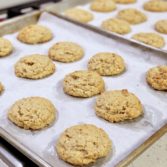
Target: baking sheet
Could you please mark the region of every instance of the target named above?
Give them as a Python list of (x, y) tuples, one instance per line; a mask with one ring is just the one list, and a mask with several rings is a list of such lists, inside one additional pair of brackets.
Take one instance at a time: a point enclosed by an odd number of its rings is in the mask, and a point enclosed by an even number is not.
[[(137, 0), (137, 2), (136, 3), (128, 4), (115, 4), (117, 5), (117, 9), (111, 12), (104, 13), (100, 12), (96, 12), (91, 10), (90, 7), (91, 2), (82, 5), (78, 5), (77, 7), (90, 11), (94, 16), (94, 20), (88, 23), (90, 25), (92, 25), (101, 28), (101, 23), (105, 20), (107, 19), (116, 17), (119, 11), (124, 9), (131, 8), (136, 8), (136, 9), (141, 11), (142, 12), (147, 16), (148, 20), (145, 22), (140, 24), (132, 25), (131, 26), (132, 31), (130, 33), (123, 35), (116, 34), (124, 38), (132, 40), (131, 37), (135, 34), (141, 32), (153, 32), (157, 33), (163, 37), (166, 43), (166, 45), (162, 48), (161, 49), (165, 51), (167, 51), (167, 34), (163, 34), (158, 32), (154, 29), (154, 24), (158, 21), (163, 19), (167, 19), (167, 12), (150, 12), (143, 9), (143, 4), (149, 0)], [(146, 44), (141, 43), (137, 41), (133, 40), (134, 41), (140, 44), (144, 45)], [(79, 0), (78, 0), (78, 4), (79, 4)], [(151, 46), (149, 47), (153, 48), (155, 47), (151, 47)], [(51, 9), (54, 10), (54, 8)], [(148, 46), (150, 45), (147, 45)]]
[[(145, 74), (148, 69), (154, 66), (162, 64), (166, 64), (167, 59), (166, 55), (143, 49), (137, 48), (103, 36), (72, 24), (47, 13), (43, 13), (39, 19), (39, 23), (49, 27), (53, 31), (54, 39), (48, 43), (36, 45), (29, 45), (23, 44), (16, 40), (17, 33), (4, 36), (14, 44), (15, 50), (11, 56), (0, 59), (0, 81), (4, 84), (6, 89), (4, 93), (0, 98), (0, 105), (1, 109), (0, 116), (0, 126), (25, 146), (38, 155), (52, 166), (64, 167), (68, 165), (59, 159), (54, 149), (54, 144), (60, 134), (67, 128), (73, 125), (84, 123), (90, 123), (103, 128), (109, 135), (113, 142), (114, 148), (112, 155), (104, 160), (96, 165), (94, 166), (102, 166), (109, 167), (114, 166), (141, 144), (164, 125), (167, 124), (167, 114), (166, 110), (167, 106), (166, 102), (167, 96), (167, 92), (160, 92), (152, 90), (147, 84), (145, 80)], [(145, 116), (139, 119), (134, 122), (117, 124), (111, 124), (97, 117), (96, 116), (93, 108), (96, 98), (82, 99), (75, 98), (64, 94), (62, 87), (62, 82), (65, 75), (73, 71), (78, 70), (87, 69), (87, 63), (89, 58), (98, 52), (108, 51), (118, 53), (125, 59), (127, 70), (125, 73), (119, 76), (111, 77), (103, 77), (106, 84), (106, 90), (125, 89), (125, 88), (134, 93), (139, 97), (144, 107)], [(57, 69), (56, 73), (47, 78), (39, 80), (28, 80), (15, 77), (14, 70), (14, 65), (17, 60), (26, 55), (36, 53), (43, 54), (47, 54), (49, 48), (56, 42), (65, 40), (79, 43), (85, 50), (85, 55), (83, 59), (77, 62), (66, 64), (55, 62)], [(17, 127), (7, 120), (7, 112), (10, 106), (17, 100), (28, 96), (41, 96), (50, 99), (56, 107), (58, 111), (58, 117), (54, 125), (41, 131), (37, 131), (33, 132), (24, 130)]]

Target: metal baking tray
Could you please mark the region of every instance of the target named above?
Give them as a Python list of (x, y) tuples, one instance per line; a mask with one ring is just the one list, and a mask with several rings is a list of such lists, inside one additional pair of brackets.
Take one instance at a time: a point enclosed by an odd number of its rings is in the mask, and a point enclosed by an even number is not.
[[(135, 8), (134, 4), (124, 5), (119, 5), (118, 9), (113, 12), (106, 13), (103, 14), (96, 12), (91, 11), (88, 6), (93, 0), (69, 0), (63, 0), (62, 2), (57, 4), (58, 5), (52, 5), (47, 7), (46, 10), (50, 12), (55, 13), (58, 15), (62, 15), (63, 16), (64, 11), (74, 7), (78, 7), (82, 9), (85, 9), (90, 12), (93, 13), (96, 19), (95, 19), (96, 21), (98, 17), (102, 21), (112, 17), (115, 17), (117, 12), (121, 10), (121, 9), (134, 8)], [(154, 50), (158, 50), (163, 52), (167, 52), (167, 38), (165, 34), (161, 34), (159, 35), (163, 36), (166, 42), (165, 48), (158, 48), (147, 45), (141, 42), (139, 42), (130, 38), (130, 34), (132, 36), (134, 33), (130, 33), (126, 35), (121, 35), (114, 33), (105, 31), (97, 25), (96, 24), (93, 19), (93, 21), (92, 22), (85, 24), (88, 25), (91, 27), (95, 27), (99, 29), (100, 30), (99, 33), (104, 32), (104, 31), (108, 33), (106, 34), (112, 34), (111, 38), (112, 37), (122, 38), (123, 40), (127, 40), (135, 44), (145, 46), (143, 47), (149, 48)], [(147, 29), (148, 26), (150, 30), (144, 30), (147, 32), (155, 32), (154, 28), (153, 27), (153, 23), (159, 20), (162, 19), (164, 19), (166, 12), (164, 12), (162, 13), (156, 13), (156, 15), (161, 15), (160, 18), (161, 19), (157, 19), (160, 17), (157, 17), (156, 21), (154, 17), (150, 20), (142, 24), (136, 25), (132, 25), (131, 27), (133, 32), (133, 31), (137, 33), (136, 26), (138, 30), (139, 29), (140, 29), (139, 32), (144, 32), (143, 28), (144, 29)], [(150, 15), (153, 13), (151, 12), (144, 11), (146, 15)], [(141, 6), (141, 4), (139, 4), (137, 8), (139, 10), (143, 10)], [(67, 19), (74, 22), (78, 22), (73, 20), (69, 19)], [(112, 14), (109, 18), (108, 14)], [(144, 3), (146, 1), (140, 2)], [(84, 23), (80, 23), (83, 25), (84, 25)], [(148, 23), (146, 26), (145, 23)], [(164, 15), (162, 18), (163, 13)], [(86, 4), (86, 8), (85, 6)], [(113, 14), (111, 13), (115, 13)], [(158, 33), (157, 31), (156, 33)], [(99, 23), (99, 20), (98, 21)]]
[[(122, 46), (127, 47), (131, 50), (130, 51), (129, 53), (134, 54), (140, 54), (143, 56), (149, 56), (146, 54), (152, 55), (158, 59), (167, 60), (167, 53), (162, 52), (158, 50), (153, 50), (141, 45), (135, 44), (132, 42), (125, 40), (121, 38), (100, 30), (94, 27), (91, 27), (87, 25), (82, 25), (81, 23), (77, 23), (73, 21), (72, 21), (75, 25), (76, 30), (81, 31), (85, 34), (87, 33), (91, 34), (92, 39), (96, 36), (97, 36), (103, 41), (111, 41), (111, 44), (113, 44), (112, 42), (119, 45), (119, 47)], [(33, 152), (31, 148), (27, 147), (25, 142), (17, 139), (18, 138), (14, 137), (18, 133), (14, 134), (10, 133), (2, 126), (3, 122), (1, 121), (0, 130), (0, 134), (2, 138), (3, 138), (10, 143), (20, 151), (34, 162), (40, 166), (43, 167), (51, 167), (50, 160), (47, 156), (43, 157), (37, 153)], [(164, 134), (167, 132), (167, 123), (165, 119), (165, 122), (157, 127), (155, 127), (154, 131), (150, 134), (148, 138), (145, 138), (143, 142), (137, 147), (132, 150), (124, 159), (119, 161), (116, 166), (121, 167), (125, 166), (128, 164), (139, 155), (147, 148), (156, 141)], [(22, 16), (19, 17), (0, 24), (1, 31), (1, 35), (3, 35), (16, 32), (18, 30), (26, 25), (32, 24), (37, 22), (39, 17), (42, 13), (37, 11), (33, 13)], [(71, 20), (65, 18), (59, 15), (55, 14), (56, 18), (60, 20), (60, 22), (67, 26), (67, 27), (74, 26), (71, 24)], [(165, 94), (158, 93), (154, 95), (156, 95), (163, 99), (165, 98)], [(145, 61), (149, 61), (148, 57)], [(32, 137), (31, 143), (33, 143), (33, 139)], [(145, 123), (142, 127), (143, 128), (145, 127)], [(79, 121), (83, 122), (83, 119)], [(75, 31), (72, 32), (75, 34)], [(7, 127), (5, 128), (9, 128), (11, 127)], [(104, 45), (103, 42), (102, 45)], [(120, 125), (123, 126), (125, 125)], [(20, 133), (19, 131), (18, 134)]]

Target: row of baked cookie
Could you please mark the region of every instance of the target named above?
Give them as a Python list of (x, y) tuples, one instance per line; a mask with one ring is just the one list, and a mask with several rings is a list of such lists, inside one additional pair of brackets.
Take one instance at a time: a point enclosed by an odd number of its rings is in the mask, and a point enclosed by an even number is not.
[[(74, 72), (66, 76), (64, 80), (64, 88), (65, 92), (74, 96), (84, 97), (88, 97), (92, 96), (92, 92), (89, 96), (88, 92), (92, 91), (93, 85), (99, 94), (104, 88), (104, 83), (100, 77), (100, 75), (104, 76), (108, 76), (117, 75), (125, 71), (126, 67), (124, 61), (122, 57), (114, 53), (104, 52), (94, 55), (88, 62), (88, 70), (93, 71), (98, 73), (94, 74), (86, 71), (80, 71)], [(47, 56), (35, 54), (35, 55), (26, 56), (20, 59), (15, 65), (15, 72), (16, 76), (24, 78), (33, 79), (40, 79), (48, 76), (54, 73), (56, 69), (55, 64)], [(166, 90), (167, 88), (166, 82), (167, 68), (166, 66), (161, 66), (150, 69), (147, 75), (147, 80), (150, 85), (155, 89), (160, 90)], [(64, 47), (57, 49), (61, 53), (58, 57), (58, 61), (66, 62), (75, 61), (81, 58), (81, 56), (76, 57), (75, 53), (71, 52), (76, 46), (76, 49), (83, 49), (79, 45), (75, 45), (75, 43), (70, 43), (71, 48), (67, 48), (64, 53)], [(82, 84), (87, 86), (87, 90), (86, 87), (82, 90)], [(86, 95), (81, 95), (81, 89), (83, 92)], [(58, 45), (62, 44), (64, 46), (64, 42), (58, 44)], [(89, 83), (89, 79), (91, 79), (91, 83)], [(97, 89), (99, 85), (101, 89)], [(65, 44), (69, 44), (66, 41)], [(1, 85), (1, 91), (3, 90)], [(77, 94), (77, 88), (79, 92)], [(68, 52), (68, 55), (65, 54)], [(81, 88), (80, 85), (78, 85), (81, 84)], [(75, 52), (78, 53), (80, 52)]]
[[(64, 81), (63, 87), (65, 92), (66, 93), (73, 96), (80, 97), (90, 97), (98, 94), (104, 91), (104, 82), (100, 75), (106, 76), (110, 76), (119, 74), (125, 70), (125, 66), (121, 57), (113, 55), (112, 53), (102, 53), (96, 55), (90, 59), (89, 63), (88, 68), (91, 71), (76, 71), (69, 74), (65, 76)], [(25, 57), (21, 59), (17, 64), (16, 62), (15, 71), (16, 75), (19, 77), (33, 79), (38, 79), (46, 77), (54, 73), (55, 69), (55, 66), (49, 58), (45, 56), (39, 55), (30, 55), (32, 56)], [(158, 66), (150, 69), (147, 73), (146, 79), (149, 85), (156, 90), (165, 91), (167, 90), (167, 66), (163, 65), (165, 66)], [(0, 82), (0, 94), (4, 91), (4, 87)], [(104, 57), (108, 55), (110, 56), (106, 57)]]
[[(98, 12), (110, 12), (116, 9), (117, 7), (116, 8), (116, 3), (124, 4), (128, 4), (137, 2), (137, 0), (95, 0), (91, 3), (90, 8), (92, 10)], [(149, 1), (144, 3), (143, 5), (143, 9), (147, 11), (156, 12), (163, 12), (167, 11), (167, 2), (164, 0), (149, 0)]]
[[(101, 27), (105, 30), (119, 34), (123, 35), (131, 32), (131, 28), (130, 24), (137, 24), (145, 22), (147, 19), (147, 17), (141, 12), (137, 10), (132, 8), (128, 8), (128, 9), (121, 10), (116, 18), (110, 18), (102, 22)], [(132, 39), (139, 41), (152, 46), (154, 47), (161, 48), (165, 46), (165, 41), (163, 37), (157, 33), (149, 33), (139, 32), (141, 33), (134, 34), (132, 37)], [(167, 20), (161, 20), (155, 23), (155, 30), (160, 33), (167, 34)], [(84, 19), (84, 21), (86, 16), (87, 18), (87, 15), (83, 9), (75, 8), (73, 9), (71, 9), (68, 11), (67, 12), (77, 13), (77, 15), (74, 16), (78, 16), (79, 12), (79, 16), (81, 16), (81, 19)], [(80, 17), (76, 18), (80, 20), (81, 22)]]
[[(146, 44), (157, 48), (161, 48), (165, 46), (165, 40), (162, 36), (157, 33), (151, 32), (140, 32), (133, 35), (132, 38), (133, 39), (135, 40)], [(101, 25), (103, 29), (108, 31), (120, 34), (126, 34), (130, 32), (131, 30), (130, 25), (126, 22), (123, 20), (115, 18), (110, 18), (112, 19), (108, 19), (101, 24), (103, 25)], [(159, 32), (163, 32), (162, 31), (167, 33), (167, 29), (165, 27), (165, 23), (167, 26), (167, 20), (159, 20), (155, 25), (155, 29), (159, 31)], [(163, 23), (163, 27), (162, 25)]]
[[(103, 12), (101, 13), (111, 12), (117, 9), (115, 2), (125, 4), (133, 3), (137, 1), (135, 0), (95, 0), (91, 3), (90, 8), (91, 10), (97, 12)], [(73, 19), (81, 22), (86, 23), (93, 20), (94, 17), (93, 14), (84, 10), (80, 10), (76, 8), (72, 9), (66, 10), (64, 14), (68, 17), (72, 18)], [(151, 0), (145, 3), (144, 2), (143, 8), (148, 11), (155, 12), (167, 12), (167, 2), (163, 0)], [(128, 14), (130, 19), (137, 20), (139, 19), (135, 17), (135, 18), (130, 15), (131, 14), (135, 14), (133, 15), (139, 14), (132, 11), (128, 11), (124, 12), (121, 12), (122, 15), (123, 13), (127, 15)], [(146, 19), (145, 15), (142, 15), (143, 19)], [(136, 23), (131, 23), (134, 24), (138, 24)]]
[[(138, 24), (143, 22), (147, 20), (147, 18), (145, 14), (138, 10), (133, 8), (126, 8), (128, 9), (124, 9), (119, 12), (118, 11), (117, 17), (122, 19), (125, 20), (131, 24)], [(76, 20), (80, 22), (87, 23), (93, 20), (94, 19), (94, 15), (91, 13), (85, 10), (78, 8), (71, 8), (73, 9), (69, 9), (63, 14), (68, 17), (72, 19)], [(92, 10), (98, 12), (110, 12), (116, 9), (116, 6), (114, 1), (112, 0), (95, 0), (91, 3), (90, 8)], [(153, 0), (146, 2), (144, 5), (144, 9), (149, 11), (160, 12), (167, 12), (167, 2), (163, 0)], [(134, 0), (133, 2), (135, 2)]]
[[(51, 31), (47, 28), (43, 26), (34, 25), (30, 25), (22, 29), (19, 33), (17, 37), (18, 40), (24, 43), (29, 44), (34, 44), (43, 43), (48, 41), (52, 39), (53, 37), (53, 35)], [(1, 37), (0, 40), (0, 57), (3, 57), (8, 56), (13, 52), (14, 48), (12, 44), (9, 40), (6, 39)]]
[[(18, 77), (20, 77), (32, 79), (38, 79), (43, 78), (50, 75), (54, 73), (56, 68), (55, 65), (48, 57), (40, 55), (30, 55), (32, 56), (27, 56), (22, 58), (16, 63), (15, 68), (15, 72)], [(101, 75), (115, 75), (120, 73), (124, 71), (125, 70), (125, 66), (124, 61), (119, 55), (112, 53), (99, 53), (91, 58), (88, 63), (88, 68), (89, 70), (98, 72)], [(59, 42), (54, 45), (54, 46), (50, 48), (49, 53), (49, 57), (53, 60), (59, 61), (62, 62), (70, 62), (78, 60), (82, 58), (84, 54), (84, 51), (82, 47), (77, 44), (70, 42)], [(50, 31), (50, 30), (42, 26), (38, 25), (32, 25), (25, 28), (19, 33), (18, 38), (26, 43), (30, 43), (33, 44), (39, 42), (43, 42), (44, 40), (45, 33), (42, 33), (44, 29), (48, 31)], [(162, 73), (163, 72), (165, 76), (166, 74), (166, 70), (165, 66), (163, 67), (158, 67), (159, 71), (156, 75), (160, 75), (160, 72)], [(7, 50), (10, 54), (9, 50), (5, 45), (1, 45), (2, 49), (0, 50)], [(32, 32), (27, 36), (25, 35), (23, 39), (22, 33), (23, 34), (26, 34), (27, 30)], [(163, 82), (163, 75), (158, 78), (160, 79), (156, 81), (157, 82), (159, 82), (158, 85), (160, 84), (161, 78)], [(9, 48), (12, 48), (11, 43), (6, 40), (1, 38), (1, 40), (4, 40), (7, 44), (11, 44)], [(162, 90), (161, 86), (153, 86), (155, 89)], [(35, 36), (40, 38), (36, 38), (36, 42), (32, 36), (34, 34), (36, 34), (37, 35)], [(153, 77), (155, 82), (156, 78), (157, 77)], [(35, 32), (38, 30), (38, 33)], [(1, 52), (4, 53), (6, 52)]]
[[(116, 33), (121, 34), (127, 34), (131, 32), (131, 28), (130, 24), (134, 25), (135, 24), (143, 23), (143, 22), (147, 21), (147, 18), (145, 14), (138, 10), (133, 8), (128, 8), (122, 10), (118, 12), (116, 18), (111, 18), (106, 20), (102, 22), (101, 27), (105, 30)], [(150, 33), (142, 32), (136, 34), (132, 36), (132, 39), (136, 40), (143, 43), (150, 45), (154, 47), (161, 48), (165, 46), (165, 41), (163, 37), (157, 33)], [(93, 20), (93, 14), (85, 10), (78, 8), (74, 8), (67, 10), (65, 13), (66, 16), (75, 20), (86, 23), (92, 20)], [(91, 8), (93, 8), (97, 7), (97, 11), (102, 11), (103, 8), (106, 9), (106, 13), (108, 9), (112, 9), (112, 3), (115, 3), (111, 0), (96, 0), (92, 3)], [(159, 7), (160, 8), (164, 11), (165, 11), (165, 7), (167, 4), (167, 2), (160, 0), (158, 1), (155, 0), (147, 2), (144, 6), (144, 8), (148, 9), (148, 5), (151, 9), (149, 10), (156, 11), (160, 11)], [(167, 20), (164, 19), (159, 21), (155, 23), (155, 30), (160, 33), (167, 34)]]

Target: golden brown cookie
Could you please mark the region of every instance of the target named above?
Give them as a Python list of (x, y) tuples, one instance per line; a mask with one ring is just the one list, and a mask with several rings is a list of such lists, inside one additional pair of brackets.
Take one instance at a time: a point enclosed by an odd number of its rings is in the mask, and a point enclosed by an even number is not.
[(131, 24), (138, 24), (146, 21), (147, 19), (146, 15), (140, 11), (136, 9), (130, 8), (128, 9), (124, 9), (119, 12), (117, 17), (120, 19), (124, 20)]
[(165, 43), (165, 42), (164, 38), (159, 35), (160, 34), (154, 33), (138, 33), (134, 35), (133, 36), (132, 38), (140, 42), (144, 43), (148, 45), (150, 45), (157, 48), (161, 48), (164, 47)]
[(144, 9), (148, 11), (157, 12), (163, 12), (167, 11), (167, 1), (163, 0), (151, 0), (147, 2), (144, 4)]
[(97, 98), (96, 102), (95, 109), (97, 116), (98, 116), (110, 122), (120, 122), (122, 121), (134, 119), (142, 115), (143, 113), (143, 111), (141, 103), (139, 99), (132, 93), (128, 92), (128, 90), (114, 90), (116, 91), (111, 91), (105, 92)]
[(71, 95), (71, 96), (82, 97), (90, 97), (99, 94), (104, 91), (104, 82), (102, 78), (98, 73), (91, 71), (75, 71), (65, 76), (63, 85), (65, 93)]
[(165, 34), (167, 34), (167, 18), (166, 20), (162, 20), (158, 21), (155, 25), (155, 29), (159, 32)]
[(91, 4), (90, 9), (91, 7), (91, 10), (98, 12), (110, 12), (116, 9), (116, 5), (114, 1), (112, 0), (94, 0)]
[(105, 157), (108, 155), (112, 148), (112, 143), (109, 137), (104, 130), (93, 125), (89, 124), (84, 124), (80, 125), (76, 125), (69, 128), (64, 131), (60, 136), (56, 144), (56, 149), (58, 154), (61, 159), (73, 165), (78, 166), (83, 166), (96, 162), (97, 159)]
[(0, 96), (4, 90), (4, 87), (0, 81)]
[(40, 97), (30, 97), (28, 98), (24, 98), (15, 102), (11, 107), (9, 110), (8, 115), (9, 120), (13, 122), (15, 124), (20, 127), (29, 130), (27, 129), (34, 130), (38, 130), (48, 126), (54, 122), (56, 115), (56, 110), (53, 104), (47, 99)]
[(78, 44), (71, 42), (59, 42), (55, 44), (49, 49), (49, 57), (53, 60), (66, 63), (71, 62), (77, 61), (77, 60), (81, 59), (84, 55), (84, 51)]
[(19, 32), (19, 33), (17, 37), (18, 40), (24, 43), (31, 44), (46, 43), (44, 42), (50, 41), (53, 37), (53, 35), (51, 31), (47, 27), (40, 25), (30, 25), (25, 27)]
[(96, 71), (98, 73), (103, 76), (109, 76), (116, 75), (122, 73), (125, 69), (125, 65), (124, 61), (122, 57), (114, 53), (104, 52), (100, 53), (99, 53), (94, 56), (89, 60), (88, 65), (88, 69), (92, 71)]
[(83, 23), (87, 23), (93, 20), (94, 16), (93, 18), (93, 14), (88, 11), (81, 9), (77, 8), (74, 8), (70, 9), (64, 12), (66, 13), (64, 13), (65, 15), (66, 16), (76, 21), (82, 22)]
[(126, 34), (130, 32), (131, 30), (130, 24), (127, 22), (123, 20), (115, 18), (110, 18), (112, 19), (108, 19), (104, 21), (103, 20), (101, 27), (105, 30), (116, 33), (121, 34)]
[(117, 3), (123, 4), (127, 4), (134, 3), (137, 1), (135, 0), (112, 0), (115, 1)]
[(15, 73), (17, 77), (32, 79), (40, 79), (48, 76), (54, 73), (56, 68), (54, 63), (48, 57), (44, 55), (35, 54), (33, 55), (26, 56), (20, 59), (15, 65)]
[(13, 47), (10, 41), (4, 38), (0, 37), (0, 57), (4, 57), (10, 55), (11, 52), (12, 54), (13, 48)]
[(166, 91), (167, 91), (167, 66), (163, 65), (165, 66), (159, 66), (152, 68), (147, 72), (146, 79), (149, 85), (153, 88), (157, 90)]

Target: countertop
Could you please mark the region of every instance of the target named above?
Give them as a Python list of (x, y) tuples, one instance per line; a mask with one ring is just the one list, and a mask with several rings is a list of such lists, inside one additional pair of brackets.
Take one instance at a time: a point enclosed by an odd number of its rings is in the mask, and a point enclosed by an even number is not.
[(163, 136), (156, 142), (150, 147), (142, 154), (127, 167), (167, 167), (167, 134), (166, 134)]

